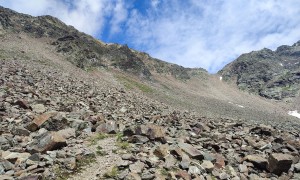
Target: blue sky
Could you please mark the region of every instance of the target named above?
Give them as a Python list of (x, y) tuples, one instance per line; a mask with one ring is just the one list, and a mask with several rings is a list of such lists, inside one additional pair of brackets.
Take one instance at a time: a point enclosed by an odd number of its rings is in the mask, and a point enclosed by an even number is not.
[(187, 67), (201, 67), (207, 69), (210, 73), (215, 73), (228, 63), (232, 61), (241, 54), (266, 47), (274, 50), (277, 47), (284, 44), (291, 45), (300, 39), (300, 0), (289, 0), (285, 1), (279, 0), (178, 0), (50, 0), (0, 0), (0, 5), (10, 8), (23, 13), (34, 15), (51, 15), (57, 17), (67, 24), (72, 25), (78, 29), (95, 37), (105, 42), (112, 42), (122, 44), (126, 44), (132, 48), (149, 53), (151, 56)]

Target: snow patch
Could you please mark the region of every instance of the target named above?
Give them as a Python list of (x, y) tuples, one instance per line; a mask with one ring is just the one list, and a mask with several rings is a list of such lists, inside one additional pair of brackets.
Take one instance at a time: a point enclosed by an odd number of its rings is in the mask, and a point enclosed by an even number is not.
[(235, 105), (241, 108), (246, 108), (244, 106), (230, 102), (227, 103)]
[(296, 110), (292, 111), (288, 111), (288, 114), (295, 117), (300, 118), (300, 113), (296, 112), (298, 111)]
[(280, 66), (284, 66), (282, 65), (284, 64), (280, 63), (279, 62)]
[(222, 76), (220, 76), (220, 81), (222, 81)]

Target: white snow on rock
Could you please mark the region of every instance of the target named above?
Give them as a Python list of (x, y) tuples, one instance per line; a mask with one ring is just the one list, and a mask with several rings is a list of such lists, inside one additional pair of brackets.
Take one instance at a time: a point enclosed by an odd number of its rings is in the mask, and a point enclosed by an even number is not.
[(300, 118), (300, 114), (296, 111), (298, 110), (293, 110), (295, 111), (288, 111), (288, 114), (295, 117)]
[(280, 62), (280, 66), (283, 66), (282, 62), (281, 64)]

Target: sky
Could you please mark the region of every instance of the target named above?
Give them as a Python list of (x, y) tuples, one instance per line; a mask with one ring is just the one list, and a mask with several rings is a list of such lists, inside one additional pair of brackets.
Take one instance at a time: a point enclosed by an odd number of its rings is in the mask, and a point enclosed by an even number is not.
[(126, 44), (131, 48), (148, 53), (153, 57), (169, 62), (178, 64), (185, 67), (204, 68), (211, 73), (215, 73), (229, 63), (237, 58), (241, 54), (264, 48), (268, 48), (274, 50), (281, 45), (291, 45), (300, 39), (300, 0), (0, 0), (0, 5), (17, 11), (35, 16), (44, 15), (51, 15), (58, 18), (67, 24), (73, 26), (79, 30), (105, 42), (110, 43)]

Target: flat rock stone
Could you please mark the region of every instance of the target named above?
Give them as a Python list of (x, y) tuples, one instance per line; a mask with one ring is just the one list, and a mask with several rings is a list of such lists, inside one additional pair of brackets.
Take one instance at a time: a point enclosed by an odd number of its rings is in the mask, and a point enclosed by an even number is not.
[(27, 149), (31, 152), (37, 153), (36, 152), (44, 153), (47, 151), (49, 151), (59, 149), (67, 145), (66, 140), (66, 139), (56, 132), (53, 132), (49, 131), (39, 136), (31, 143), (27, 146)]
[(189, 144), (180, 142), (179, 144), (178, 142), (178, 146), (192, 158), (195, 159), (199, 160), (203, 160), (204, 158), (204, 156), (203, 156), (201, 151), (197, 150), (196, 148)]
[(270, 155), (268, 159), (268, 170), (273, 173), (279, 175), (284, 172), (288, 172), (288, 171), (293, 163), (293, 156), (288, 154), (274, 153)]
[(135, 133), (138, 135), (143, 135), (147, 136), (150, 140), (164, 140), (165, 135), (165, 131), (163, 127), (153, 124), (150, 123), (146, 125), (142, 125), (138, 126)]
[(145, 136), (139, 135), (134, 135), (129, 138), (129, 142), (137, 144), (143, 144), (149, 141), (149, 138)]
[(30, 157), (30, 153), (21, 153), (15, 152), (5, 151), (3, 152), (2, 153), (2, 158), (9, 161), (10, 162), (14, 164), (16, 163), (17, 164), (21, 163), (22, 162), (23, 162)]
[(145, 166), (145, 164), (139, 161), (138, 161), (133, 164), (129, 165), (129, 168), (132, 173), (141, 173)]
[(26, 127), (28, 130), (32, 131), (32, 132), (37, 130), (40, 126), (53, 116), (54, 116), (58, 113), (56, 112), (49, 112), (47, 113), (46, 113), (36, 116), (33, 121), (29, 123)]
[(264, 158), (258, 155), (248, 155), (243, 159), (250, 162), (251, 162), (257, 167), (261, 169), (266, 169), (268, 164), (268, 163), (267, 159)]

